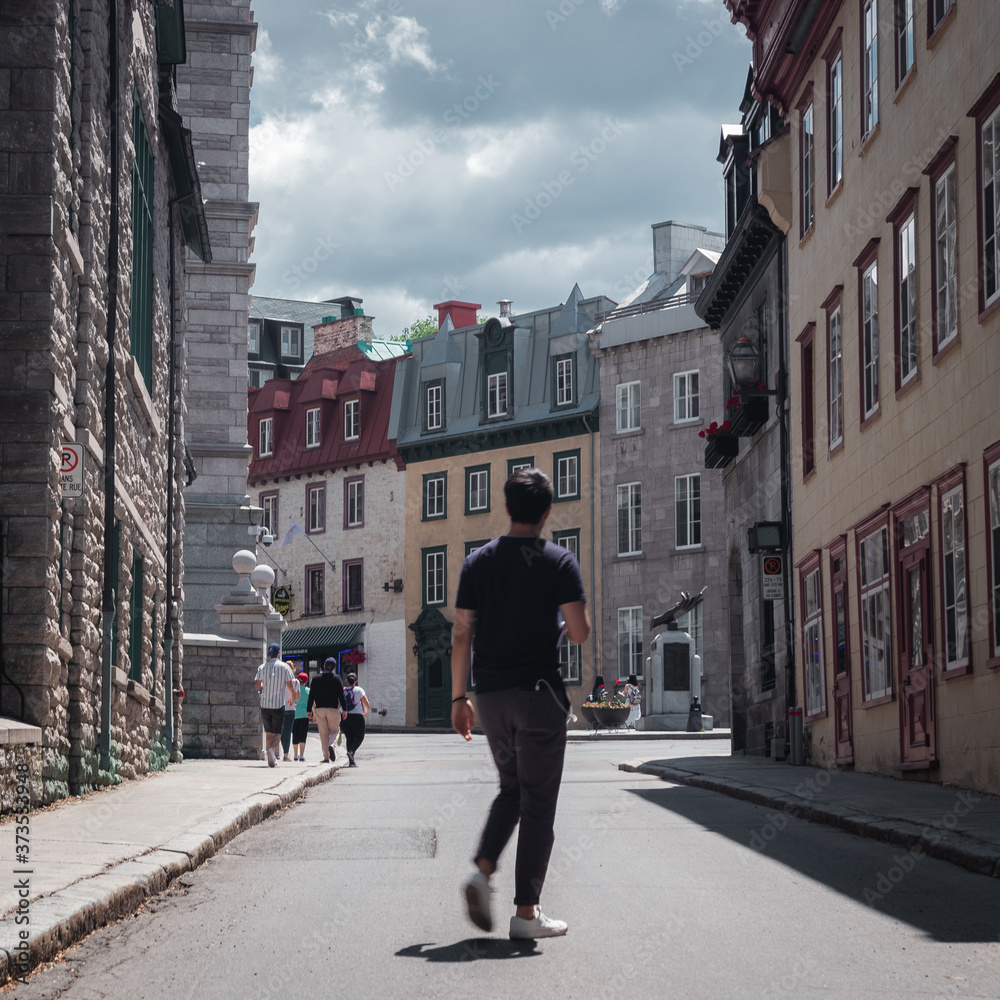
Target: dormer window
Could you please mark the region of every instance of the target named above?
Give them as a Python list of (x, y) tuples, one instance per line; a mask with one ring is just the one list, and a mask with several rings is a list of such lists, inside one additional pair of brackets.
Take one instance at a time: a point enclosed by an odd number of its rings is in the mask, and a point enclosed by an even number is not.
[(262, 418), (259, 422), (258, 457), (263, 457), (272, 455), (273, 451), (273, 418)]
[(487, 382), (487, 418), (493, 418), (507, 415), (508, 407), (508, 373), (504, 371), (488, 375)]
[(302, 356), (302, 331), (300, 327), (294, 326), (281, 326), (281, 353), (282, 359), (300, 359)]
[(444, 426), (444, 408), (443, 383), (439, 380), (434, 382), (425, 383), (423, 388), (424, 392), (424, 431), (435, 431), (442, 430)]
[(711, 272), (703, 272), (705, 273), (690, 275), (690, 292), (691, 296), (698, 296), (703, 290), (710, 276)]
[(556, 407), (571, 406), (574, 402), (575, 383), (574, 360), (573, 355), (566, 355), (555, 358), (553, 370), (554, 384), (553, 400)]
[(344, 407), (344, 437), (345, 441), (357, 440), (359, 437), (359, 400), (346, 401)]
[(305, 443), (306, 448), (314, 448), (320, 446), (320, 408), (317, 407), (306, 410)]
[(251, 321), (248, 326), (248, 353), (255, 355), (260, 354), (260, 327), (259, 323), (255, 321)]
[(513, 327), (502, 327), (498, 320), (490, 319), (485, 325), (482, 333), (478, 333), (480, 356), (479, 367), (481, 410), (481, 422), (509, 419), (513, 412), (512, 385), (513, 355)]

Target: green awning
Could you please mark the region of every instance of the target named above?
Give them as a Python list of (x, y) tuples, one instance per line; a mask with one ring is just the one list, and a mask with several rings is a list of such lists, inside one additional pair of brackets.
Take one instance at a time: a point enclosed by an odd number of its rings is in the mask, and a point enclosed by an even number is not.
[(350, 644), (360, 629), (364, 627), (364, 622), (325, 626), (286, 629), (281, 635), (282, 654), (302, 652), (319, 647), (342, 647)]

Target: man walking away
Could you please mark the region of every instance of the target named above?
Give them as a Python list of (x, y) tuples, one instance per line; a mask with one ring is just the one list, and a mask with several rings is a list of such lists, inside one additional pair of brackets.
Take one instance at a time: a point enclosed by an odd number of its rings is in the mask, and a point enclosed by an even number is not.
[(321, 674), (315, 677), (311, 686), (307, 706), (307, 717), (316, 722), (319, 733), (324, 763), (331, 763), (335, 761), (336, 753), (334, 743), (339, 732), (341, 716), (346, 716), (347, 706), (344, 695), (344, 688), (340, 678), (335, 672), (337, 661), (332, 657), (325, 660)]
[(294, 677), (290, 668), (280, 658), (280, 645), (272, 642), (268, 648), (268, 659), (259, 665), (255, 678), (255, 689), (259, 692), (261, 714), (265, 738), (265, 748), (269, 767), (275, 767), (278, 759), (277, 755), (282, 733), (286, 701), (295, 698)]
[(511, 520), (508, 534), (488, 543), (465, 559), (458, 587), (453, 638), (452, 677), (452, 725), (468, 741), (476, 716), (467, 691), (472, 652), (475, 657), (475, 685), (478, 711), (499, 773), (500, 791), (490, 808), (474, 860), (477, 870), (464, 885), (469, 918), (484, 931), (492, 930), (489, 880), (515, 827), (520, 823), (515, 864), (515, 915), (510, 920), (511, 939), (531, 939), (566, 934), (567, 923), (544, 916), (538, 904), (554, 840), (553, 827), (565, 751), (568, 704), (559, 671), (558, 649), (565, 632), (574, 643), (584, 643), (591, 632), (580, 568), (571, 552), (539, 537), (552, 508), (553, 490), (548, 476), (536, 467), (517, 470), (504, 485), (506, 508)]

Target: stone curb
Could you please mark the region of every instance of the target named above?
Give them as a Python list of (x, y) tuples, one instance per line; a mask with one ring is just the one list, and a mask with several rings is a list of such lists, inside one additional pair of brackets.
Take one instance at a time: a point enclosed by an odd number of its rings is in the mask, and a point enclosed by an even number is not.
[(332, 766), (316, 765), (313, 771), (285, 779), (274, 788), (222, 806), (213, 818), (200, 822), (184, 833), (142, 855), (119, 864), (97, 875), (82, 879), (52, 894), (31, 900), (27, 968), (15, 951), (17, 927), (5, 928), (7, 940), (0, 940), (0, 986), (26, 974), (102, 926), (135, 912), (148, 899), (164, 890), (179, 876), (198, 867), (234, 838), (298, 799), (310, 787), (331, 780), (343, 764)]
[(954, 831), (944, 831), (903, 820), (870, 815), (859, 811), (831, 805), (827, 806), (805, 801), (787, 793), (741, 782), (730, 778), (712, 778), (669, 767), (633, 760), (619, 763), (619, 771), (648, 774), (666, 780), (720, 793), (767, 808), (775, 809), (809, 821), (829, 825), (848, 833), (902, 847), (912, 852), (948, 862), (978, 874), (1000, 878), (1000, 847)]
[(613, 731), (607, 732), (583, 730), (569, 730), (567, 735), (568, 740), (577, 742), (618, 740), (622, 742), (645, 741), (660, 741), (730, 739), (729, 730), (723, 731), (710, 730), (690, 733), (685, 731), (650, 731), (634, 732), (626, 734)]

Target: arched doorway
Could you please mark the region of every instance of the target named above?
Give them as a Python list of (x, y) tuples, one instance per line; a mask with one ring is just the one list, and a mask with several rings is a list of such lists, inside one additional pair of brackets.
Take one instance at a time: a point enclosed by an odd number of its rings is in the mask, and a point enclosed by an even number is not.
[(453, 626), (437, 608), (425, 608), (409, 627), (414, 633), (416, 638), (415, 651), (417, 668), (418, 725), (445, 725), (450, 722), (451, 660), (451, 633)]

